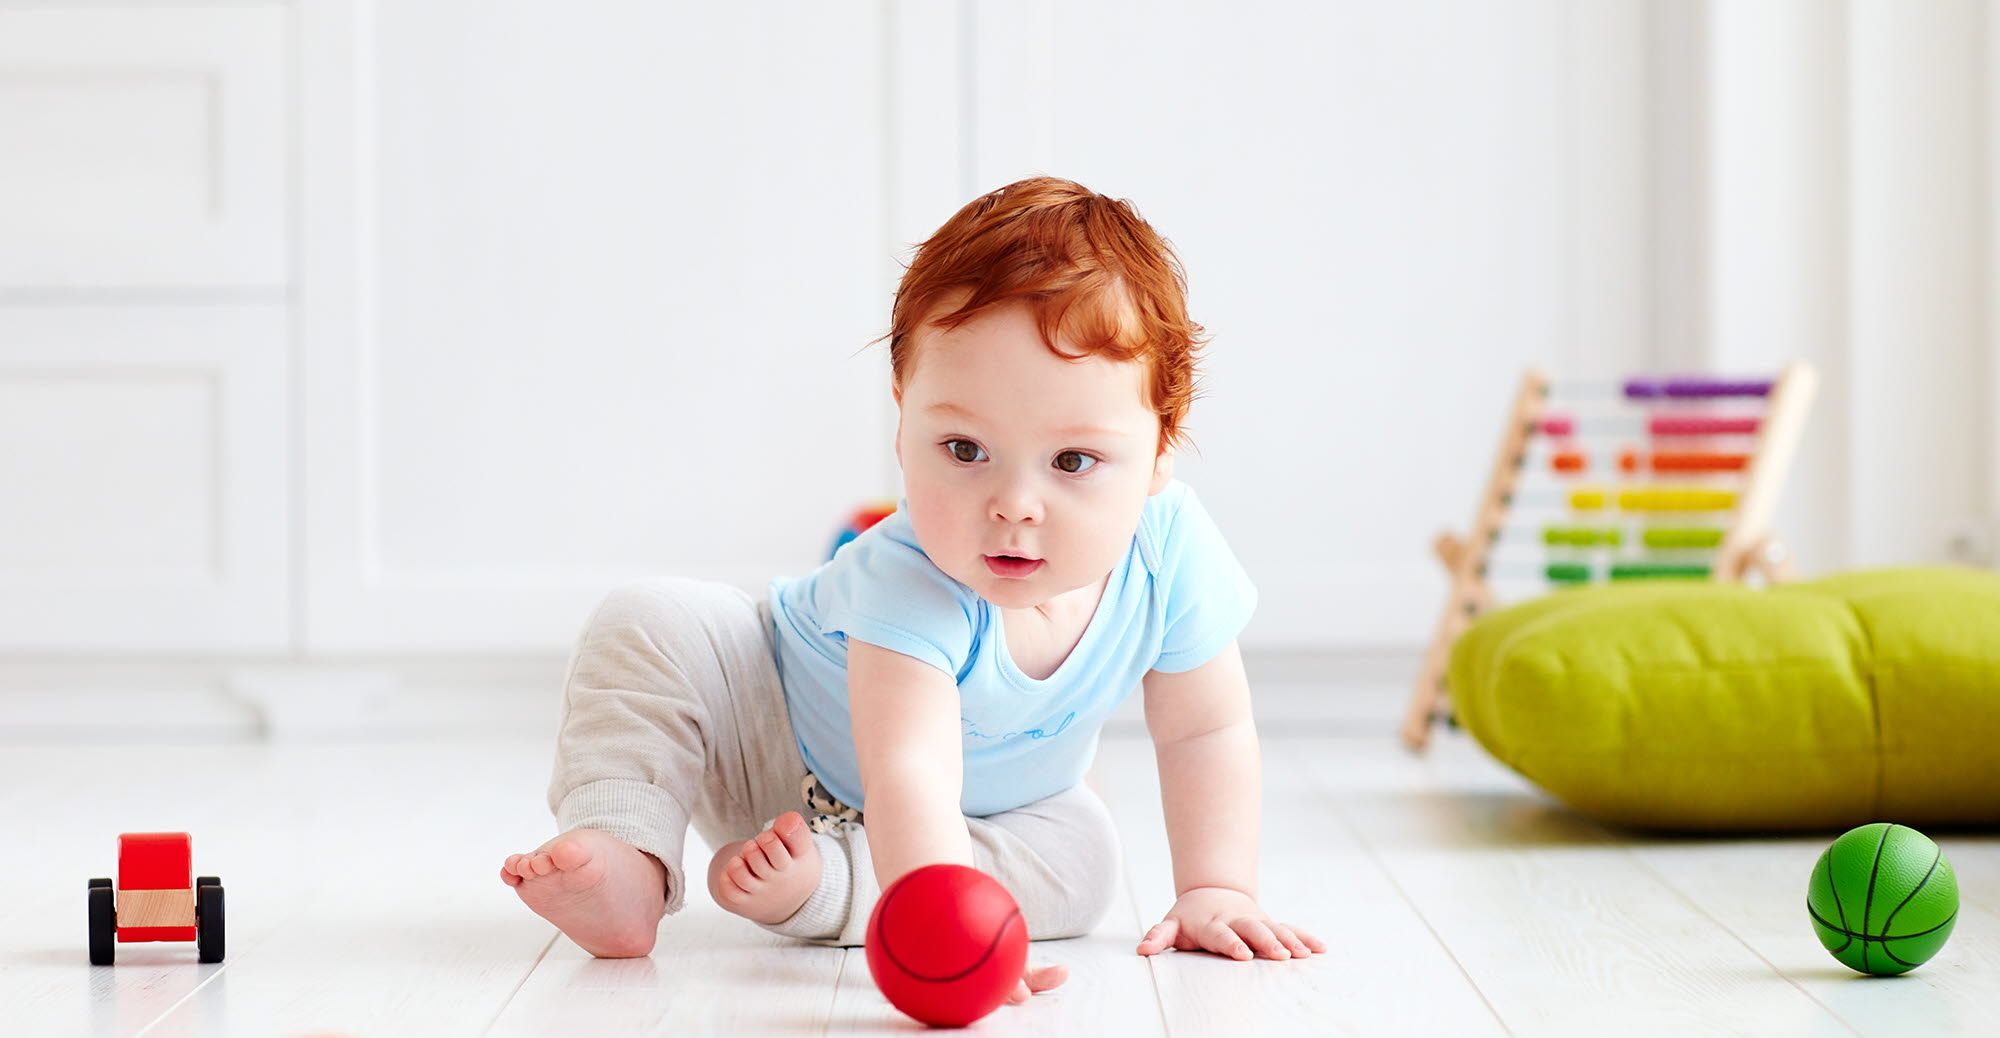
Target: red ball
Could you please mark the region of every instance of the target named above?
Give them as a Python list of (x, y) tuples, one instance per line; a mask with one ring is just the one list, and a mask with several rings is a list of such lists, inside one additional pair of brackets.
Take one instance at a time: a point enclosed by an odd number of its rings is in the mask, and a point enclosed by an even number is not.
[(890, 1003), (913, 1018), (930, 1025), (960, 1027), (980, 1019), (1004, 1002), (1024, 975), (1029, 939), (1017, 903), (999, 882), (979, 870), (956, 864), (936, 864), (910, 871), (884, 891), (869, 920), (865, 950), (872, 978)]

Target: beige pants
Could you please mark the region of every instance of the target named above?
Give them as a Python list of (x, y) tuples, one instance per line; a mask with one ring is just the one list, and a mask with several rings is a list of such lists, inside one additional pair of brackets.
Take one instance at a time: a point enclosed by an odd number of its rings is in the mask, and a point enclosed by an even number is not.
[[(768, 604), (725, 584), (671, 578), (620, 587), (611, 593), (587, 621), (569, 665), (549, 799), (561, 829), (598, 828), (658, 858), (667, 867), (667, 911), (679, 912), (687, 896), (683, 846), (689, 823), (712, 847), (753, 836), (787, 809), (814, 815), (801, 791), (806, 772), (792, 731), (776, 663)], [(977, 867), (998, 879), (1017, 898), (1032, 939), (1078, 936), (1092, 929), (1109, 908), (1120, 862), (1114, 825), (1099, 797), (1082, 786), (995, 816), (966, 819)], [(865, 822), (814, 833), (822, 863), (821, 886), (795, 916), (767, 929), (804, 939), (858, 947), (879, 891), (868, 852)]]

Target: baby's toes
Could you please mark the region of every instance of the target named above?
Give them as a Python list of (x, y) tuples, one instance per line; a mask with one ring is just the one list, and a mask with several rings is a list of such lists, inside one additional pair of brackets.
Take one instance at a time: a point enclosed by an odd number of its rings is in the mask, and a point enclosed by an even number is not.
[(729, 862), (724, 874), (725, 878), (733, 882), (746, 893), (754, 893), (762, 887), (763, 881), (754, 875), (741, 856)]
[(773, 830), (791, 858), (802, 858), (813, 845), (813, 834), (802, 816), (796, 811), (781, 814), (773, 824)]
[(592, 858), (592, 853), (580, 839), (560, 838), (548, 847), (547, 854), (557, 869), (566, 872), (577, 870), (588, 864)]
[(531, 856), (526, 864), (528, 870), (524, 875), (530, 878), (549, 875), (557, 870), (553, 860), (547, 852), (537, 852)]
[(792, 856), (784, 843), (775, 832), (768, 830), (758, 836), (757, 845), (774, 869), (781, 870), (792, 864)]
[(725, 871), (723, 875), (719, 876), (714, 886), (714, 893), (717, 900), (725, 905), (736, 905), (741, 903), (749, 897), (748, 893), (743, 889), (732, 875)]
[(760, 879), (769, 879), (776, 871), (762, 851), (755, 839), (745, 841), (737, 860), (741, 862), (752, 875)]

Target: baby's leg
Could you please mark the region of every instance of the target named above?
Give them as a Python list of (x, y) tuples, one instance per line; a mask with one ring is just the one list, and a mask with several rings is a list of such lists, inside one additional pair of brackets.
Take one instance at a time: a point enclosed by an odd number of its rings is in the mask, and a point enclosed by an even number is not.
[(978, 867), (998, 878), (1018, 900), (1031, 940), (1080, 937), (1089, 933), (1107, 915), (1115, 895), (1122, 866), (1116, 826), (1102, 800), (1086, 786), (1080, 784), (1060, 794), (999, 815), (968, 819)]
[[(660, 918), (683, 907), (687, 882), (681, 859), (689, 820), (751, 819), (783, 802), (784, 778), (802, 773), (770, 647), (768, 620), (758, 602), (729, 585), (670, 579), (620, 587), (609, 596), (586, 625), (571, 664), (549, 798), (561, 833), (537, 851), (509, 857), (501, 873), (526, 903), (596, 955), (645, 955), (652, 949)], [(735, 824), (754, 832), (754, 821)]]
[[(1020, 905), (1031, 940), (1081, 936), (1091, 930), (1110, 908), (1121, 863), (1115, 826), (1100, 798), (1081, 784), (1065, 792), (1006, 813), (966, 820), (973, 845), (975, 866), (1000, 880)], [(792, 917), (765, 927), (777, 933), (843, 946), (863, 945), (868, 917), (880, 895), (868, 850), (865, 826), (851, 826), (843, 834), (812, 834), (821, 865), (818, 886)]]

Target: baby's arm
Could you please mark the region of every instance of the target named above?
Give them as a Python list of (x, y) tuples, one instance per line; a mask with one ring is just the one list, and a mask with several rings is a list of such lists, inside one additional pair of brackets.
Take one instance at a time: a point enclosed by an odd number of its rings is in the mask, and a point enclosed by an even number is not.
[[(956, 684), (940, 670), (897, 652), (849, 638), (848, 685), (855, 747), (863, 786), (863, 809), (872, 862), (881, 890), (908, 872), (925, 865), (943, 863), (976, 867), (969, 831), (960, 808), (963, 780), (959, 695)], [(1008, 1000), (1016, 1004), (1063, 983), (1067, 967), (1030, 964)]]
[(1226, 887), (1255, 898), (1261, 798), (1260, 750), (1251, 712), (1249, 684), (1234, 641), (1211, 661), (1191, 671), (1176, 673), (1149, 672), (1143, 681), (1145, 722), (1155, 747), (1177, 894), (1199, 887)]
[(974, 865), (971, 841), (960, 807), (963, 776), (958, 690), (953, 680), (938, 669), (897, 652), (851, 638), (848, 647), (848, 688), (855, 748), (863, 786), (863, 808), (874, 870), (882, 890), (912, 869), (935, 863)]
[(1181, 950), (1202, 949), (1240, 959), (1301, 957), (1325, 948), (1314, 936), (1269, 918), (1255, 902), (1261, 790), (1260, 750), (1251, 711), (1250, 690), (1238, 647), (1233, 641), (1205, 665), (1180, 673), (1149, 672), (1143, 681), (1146, 723), (1155, 747), (1176, 889), (1176, 903), (1165, 919), (1149, 931), (1137, 950), (1148, 955), (1172, 946)]

